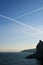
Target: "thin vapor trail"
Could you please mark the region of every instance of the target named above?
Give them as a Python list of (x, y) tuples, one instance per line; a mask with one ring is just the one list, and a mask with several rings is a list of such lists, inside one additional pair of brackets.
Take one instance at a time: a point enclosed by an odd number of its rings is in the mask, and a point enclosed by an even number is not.
[(26, 13), (14, 19), (18, 19), (26, 15), (31, 14), (43, 9), (43, 7), (36, 9), (32, 11)]
[(40, 30), (32, 26), (25, 24), (14, 19), (3, 15), (0, 15), (0, 17), (2, 17), (9, 20), (13, 21), (21, 25), (27, 27), (25, 28), (30, 28), (32, 30), (43, 34), (43, 31)]

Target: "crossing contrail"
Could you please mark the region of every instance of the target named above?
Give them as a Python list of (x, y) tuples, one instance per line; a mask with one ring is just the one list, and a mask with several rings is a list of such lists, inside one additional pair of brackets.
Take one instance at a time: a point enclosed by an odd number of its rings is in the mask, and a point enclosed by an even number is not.
[(26, 13), (14, 19), (18, 19), (26, 15), (31, 14), (43, 9), (43, 7), (36, 9), (32, 11)]
[(14, 19), (3, 15), (0, 15), (0, 17), (4, 18), (11, 21), (15, 22), (23, 26), (25, 26), (25, 27), (30, 29), (39, 33), (42, 33), (43, 35), (43, 31), (40, 30), (32, 26), (25, 24)]

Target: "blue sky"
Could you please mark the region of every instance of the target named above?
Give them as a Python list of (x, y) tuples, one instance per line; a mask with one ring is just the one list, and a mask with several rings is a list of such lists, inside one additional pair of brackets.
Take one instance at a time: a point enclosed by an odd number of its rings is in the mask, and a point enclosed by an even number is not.
[[(13, 21), (8, 19), (1, 16), (0, 17), (0, 51), (18, 51), (22, 50), (27, 49), (35, 48), (37, 44), (40, 39), (43, 40), (43, 6), (43, 0), (0, 0), (0, 15), (6, 16), (11, 18), (17, 21)], [(39, 9), (41, 10), (39, 10), (37, 11), (29, 14), (25, 14), (31, 12), (35, 10)], [(16, 22), (21, 22), (22, 24), (20, 24)], [(30, 27), (32, 27), (34, 28), (34, 30), (31, 28)], [(21, 25), (24, 24), (27, 24), (25, 25)], [(29, 27), (28, 27), (26, 26), (31, 26)], [(41, 9), (39, 8), (42, 8), (42, 9)]]

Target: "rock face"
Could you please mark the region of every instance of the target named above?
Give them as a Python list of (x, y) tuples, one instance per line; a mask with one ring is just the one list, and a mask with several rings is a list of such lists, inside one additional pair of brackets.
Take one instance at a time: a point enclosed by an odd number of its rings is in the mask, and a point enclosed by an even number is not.
[(43, 41), (39, 40), (39, 42), (36, 47), (36, 52), (32, 55), (25, 57), (28, 58), (32, 58), (43, 59)]
[(36, 50), (37, 56), (38, 58), (43, 59), (43, 41), (40, 40), (37, 46), (36, 45)]

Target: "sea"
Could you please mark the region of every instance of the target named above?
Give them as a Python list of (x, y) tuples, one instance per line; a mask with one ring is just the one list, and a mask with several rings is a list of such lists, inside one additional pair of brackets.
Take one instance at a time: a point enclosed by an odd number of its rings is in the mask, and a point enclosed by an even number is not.
[(28, 52), (23, 53), (25, 52), (0, 52), (0, 65), (43, 65), (43, 62), (39, 61), (41, 60), (33, 59), (26, 59), (25, 57), (31, 54), (32, 54), (32, 52), (26, 53)]

